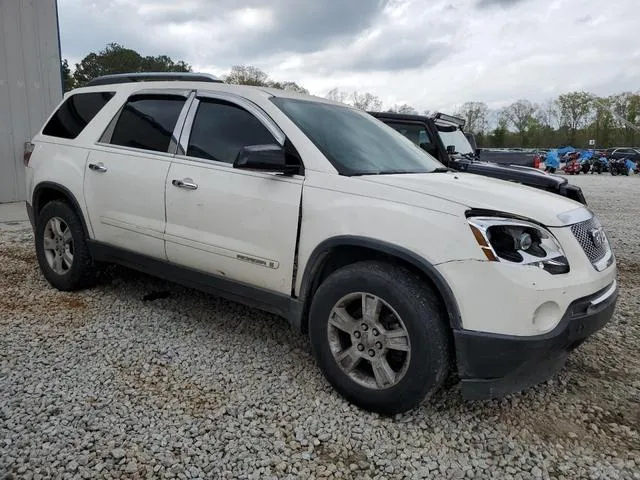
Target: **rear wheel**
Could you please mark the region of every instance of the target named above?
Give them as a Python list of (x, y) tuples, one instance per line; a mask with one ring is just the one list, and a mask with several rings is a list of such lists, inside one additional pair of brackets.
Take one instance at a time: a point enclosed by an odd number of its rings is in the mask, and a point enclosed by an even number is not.
[(414, 407), (440, 388), (448, 373), (450, 348), (445, 314), (436, 295), (421, 279), (402, 267), (380, 262), (360, 262), (343, 268), (331, 274), (320, 286), (313, 299), (310, 312), (310, 335), (313, 352), (321, 369), (334, 388), (351, 402), (365, 409), (387, 414), (402, 412)]
[(67, 291), (80, 289), (89, 286), (93, 280), (93, 263), (88, 248), (82, 224), (77, 214), (68, 204), (61, 201), (54, 201), (45, 205), (38, 214), (35, 232), (35, 242), (37, 258), (43, 275), (51, 285), (60, 290)]

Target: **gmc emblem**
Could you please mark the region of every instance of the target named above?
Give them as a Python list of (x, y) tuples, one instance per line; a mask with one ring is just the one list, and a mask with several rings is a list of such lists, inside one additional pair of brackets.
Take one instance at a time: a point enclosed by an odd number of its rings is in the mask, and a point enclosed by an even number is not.
[(598, 229), (593, 229), (589, 231), (589, 235), (595, 247), (599, 248), (600, 247), (604, 244), (605, 238), (604, 233), (602, 228), (596, 228)]

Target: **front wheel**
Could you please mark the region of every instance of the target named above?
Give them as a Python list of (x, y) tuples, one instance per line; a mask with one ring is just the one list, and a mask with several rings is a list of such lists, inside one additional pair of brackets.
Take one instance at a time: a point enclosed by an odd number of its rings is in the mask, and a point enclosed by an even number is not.
[(346, 266), (332, 273), (320, 286), (313, 299), (310, 311), (310, 339), (315, 358), (326, 377), (335, 389), (351, 402), (365, 409), (385, 414), (394, 414), (411, 409), (440, 388), (449, 372), (450, 348), (446, 315), (437, 296), (421, 279), (404, 268), (388, 263), (369, 261)]
[(76, 213), (67, 203), (60, 201), (52, 201), (44, 206), (38, 214), (35, 232), (35, 243), (37, 259), (43, 275), (52, 286), (59, 290), (66, 291), (77, 290), (88, 286), (92, 283), (94, 270), (81, 221)]

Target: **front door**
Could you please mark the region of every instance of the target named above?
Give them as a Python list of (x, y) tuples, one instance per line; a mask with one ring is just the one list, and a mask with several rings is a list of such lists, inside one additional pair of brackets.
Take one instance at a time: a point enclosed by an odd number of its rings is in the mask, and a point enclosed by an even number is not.
[(130, 97), (117, 118), (101, 140), (89, 154), (86, 163), (84, 195), (95, 240), (114, 246), (162, 259), (166, 258), (164, 245), (165, 211), (165, 183), (172, 159), (169, 149), (177, 122), (186, 99), (185, 95), (135, 95)]
[(286, 176), (275, 174), (235, 169), (232, 164), (241, 148), (250, 145), (284, 143), (284, 137), (277, 127), (254, 105), (243, 99), (209, 94), (195, 100), (191, 107), (181, 142), (185, 155), (177, 155), (170, 168), (166, 186), (166, 250), (169, 261), (232, 280), (243, 282), (287, 295), (291, 293), (297, 230), (303, 179), (301, 175)]

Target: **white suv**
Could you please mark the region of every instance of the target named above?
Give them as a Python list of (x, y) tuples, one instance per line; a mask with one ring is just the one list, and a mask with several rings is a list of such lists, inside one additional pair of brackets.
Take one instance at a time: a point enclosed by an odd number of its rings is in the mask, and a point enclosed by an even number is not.
[(330, 383), (349, 400), (366, 409), (387, 413), (406, 411), (439, 388), (448, 374), (458, 374), (465, 398), (490, 398), (516, 391), (549, 378), (563, 365), (568, 353), (612, 318), (617, 297), (616, 268), (611, 248), (596, 216), (579, 203), (542, 191), (475, 175), (451, 172), (403, 136), (366, 113), (335, 102), (274, 89), (190, 80), (116, 83), (122, 79), (105, 80), (69, 93), (25, 151), (28, 203), (39, 264), (45, 278), (59, 290), (75, 290), (89, 285), (98, 263), (115, 262), (280, 314), (309, 337), (315, 358)]

